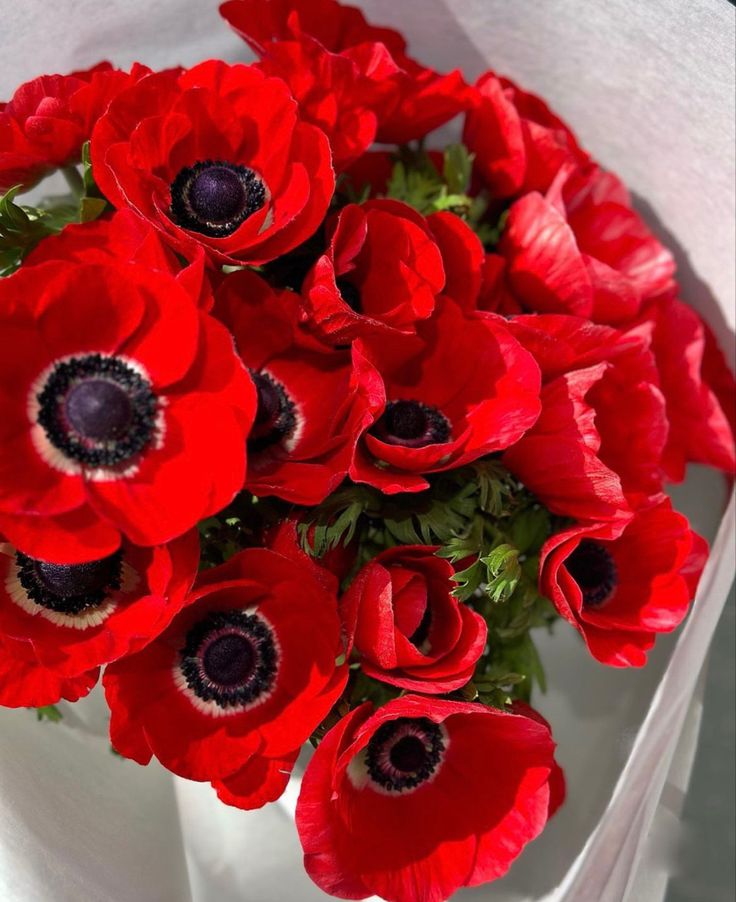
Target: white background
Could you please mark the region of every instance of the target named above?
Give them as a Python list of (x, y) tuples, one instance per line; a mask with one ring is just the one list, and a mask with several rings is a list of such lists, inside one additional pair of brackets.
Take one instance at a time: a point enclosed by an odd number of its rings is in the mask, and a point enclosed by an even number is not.
[[(651, 223), (676, 251), (686, 298), (705, 314), (729, 349), (734, 320), (734, 186), (733, 9), (723, 0), (621, 0), (593, 3), (588, 0), (375, 0), (363, 4), (377, 22), (395, 23), (409, 35), (415, 55), (441, 69), (461, 64), (470, 78), (489, 65), (546, 97), (560, 114), (572, 122), (586, 148), (623, 177), (641, 199)], [(93, 700), (61, 725), (38, 725), (29, 711), (0, 711), (0, 898), (6, 902), (276, 902), (325, 898), (304, 878), (287, 804), (250, 815), (220, 806), (207, 786), (175, 782), (154, 765), (146, 770), (111, 757), (104, 738), (72, 727), (81, 716), (93, 733), (104, 731)], [(603, 814), (602, 827), (565, 890), (567, 900), (618, 899), (653, 902), (661, 895), (660, 875), (668, 859), (655, 856), (637, 886), (630, 882), (661, 786), (683, 787), (689, 743), (681, 745), (680, 773), (666, 772), (705, 649), (732, 574), (728, 563), (720, 574), (714, 571), (679, 647), (680, 667), (665, 671), (674, 643), (662, 641), (645, 672), (607, 670), (591, 662), (572, 632), (562, 628), (542, 649), (552, 689), (539, 706), (553, 723), (571, 788), (567, 806), (500, 884), (477, 891), (472, 898), (516, 900), (539, 898), (553, 891)], [(137, 59), (154, 66), (188, 63), (213, 55), (232, 60), (245, 57), (243, 45), (221, 24), (212, 0), (24, 0), (0, 0), (0, 97), (7, 99), (16, 84), (43, 72), (64, 72), (106, 59), (123, 66)], [(712, 536), (724, 502), (721, 483), (698, 471), (680, 493), (697, 526)], [(631, 747), (663, 673), (664, 677), (648, 726), (631, 758)], [(606, 813), (617, 777), (628, 761), (630, 791), (617, 794)], [(695, 704), (688, 723), (693, 738)]]

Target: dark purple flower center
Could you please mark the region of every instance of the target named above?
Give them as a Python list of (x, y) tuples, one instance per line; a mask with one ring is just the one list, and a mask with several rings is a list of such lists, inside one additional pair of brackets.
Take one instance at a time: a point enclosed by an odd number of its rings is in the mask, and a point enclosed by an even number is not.
[(67, 395), (65, 407), (68, 421), (79, 434), (94, 441), (112, 441), (124, 436), (130, 427), (133, 415), (133, 407), (128, 393), (118, 384), (100, 379), (90, 379), (74, 386)]
[(157, 409), (157, 401), (150, 385), (136, 370), (119, 358), (94, 354), (74, 357), (56, 365), (37, 397), (39, 408), (37, 421), (43, 428), (50, 442), (68, 458), (90, 467), (114, 466), (124, 463), (144, 450), (154, 438)]
[(618, 583), (617, 569), (613, 557), (602, 544), (584, 538), (565, 561), (565, 567), (578, 585), (582, 594), (584, 607), (595, 607), (601, 605), (610, 598)]
[(389, 402), (384, 413), (373, 427), (372, 432), (378, 438), (388, 444), (399, 445), (412, 448), (420, 448), (431, 444), (444, 443), (450, 441), (451, 431), (449, 420), (435, 408), (417, 401), (407, 400)]
[(345, 278), (338, 278), (336, 281), (336, 286), (343, 300), (355, 313), (362, 313), (362, 301), (361, 292), (359, 288)]
[(266, 622), (256, 614), (236, 610), (209, 613), (187, 633), (184, 647), (180, 650), (180, 667), (187, 684), (194, 694), (205, 702), (213, 702), (222, 709), (251, 705), (263, 699), (271, 690), (276, 678), (278, 659), (274, 634)]
[(399, 718), (383, 724), (376, 730), (366, 749), (366, 765), (370, 776), (374, 782), (386, 790), (397, 792), (413, 789), (430, 779), (440, 765), (445, 748), (445, 742), (441, 728), (427, 718)]
[(291, 437), (297, 425), (297, 420), (294, 403), (289, 397), (283, 385), (273, 378), (269, 373), (250, 370), (257, 393), (257, 407), (255, 420), (248, 441), (248, 447), (253, 452), (257, 452)]
[(266, 200), (266, 190), (262, 179), (251, 168), (222, 161), (203, 161), (182, 169), (171, 184), (171, 217), (182, 227), (214, 237), (223, 237), (232, 233), (250, 216), (263, 207)]
[(225, 686), (235, 686), (243, 684), (252, 675), (256, 660), (254, 647), (251, 639), (237, 633), (227, 633), (214, 639), (205, 649), (202, 655), (202, 667), (206, 675), (212, 682)]
[(16, 563), (19, 582), (30, 600), (43, 607), (61, 614), (74, 615), (100, 604), (114, 591), (120, 588), (122, 580), (122, 552), (118, 551), (110, 556), (94, 561), (77, 564), (55, 564), (32, 558), (20, 552), (16, 552)]

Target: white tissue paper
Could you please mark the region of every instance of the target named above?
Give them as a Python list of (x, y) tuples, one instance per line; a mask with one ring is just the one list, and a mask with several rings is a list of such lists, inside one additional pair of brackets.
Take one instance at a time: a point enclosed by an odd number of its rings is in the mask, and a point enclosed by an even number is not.
[[(374, 21), (404, 30), (414, 55), (440, 70), (462, 67), (470, 80), (489, 67), (541, 95), (572, 125), (586, 148), (630, 186), (646, 219), (677, 256), (683, 297), (706, 317), (727, 354), (734, 354), (734, 10), (726, 1), (614, 0), (594, 5), (586, 0), (368, 0), (360, 4)], [(116, 757), (108, 750), (104, 701), (97, 691), (77, 706), (65, 706), (62, 724), (37, 723), (32, 712), (0, 710), (0, 894), (3, 902), (300, 902), (327, 898), (305, 876), (292, 816), (299, 783), (295, 778), (281, 801), (255, 813), (222, 806), (209, 786), (177, 780), (154, 763), (145, 769)], [(714, 545), (691, 616), (675, 637), (661, 638), (646, 669), (618, 671), (594, 663), (573, 630), (561, 623), (552, 637), (539, 637), (550, 689), (534, 702), (551, 722), (568, 779), (568, 800), (541, 837), (530, 845), (501, 882), (458, 894), (457, 899), (499, 902), (661, 902), (677, 850), (679, 813), (697, 740), (700, 707), (699, 674), (733, 577), (734, 505), (720, 476), (693, 466), (684, 485), (674, 490), (675, 503)], [(84, 68), (104, 58), (124, 67), (136, 59), (158, 68), (215, 56), (232, 61), (246, 57), (244, 46), (219, 19), (216, 0), (23, 0), (0, 0), (0, 98), (7, 98), (19, 83), (40, 74)]]

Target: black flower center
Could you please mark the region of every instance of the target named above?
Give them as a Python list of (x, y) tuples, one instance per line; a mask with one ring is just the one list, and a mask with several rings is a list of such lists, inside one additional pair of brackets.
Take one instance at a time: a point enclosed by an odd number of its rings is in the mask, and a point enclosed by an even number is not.
[(451, 431), (449, 422), (443, 414), (435, 408), (417, 401), (399, 400), (389, 402), (384, 413), (373, 427), (372, 432), (385, 443), (413, 448), (419, 448), (431, 444), (444, 443), (450, 440)]
[(32, 558), (16, 551), (16, 563), (19, 581), (29, 599), (48, 610), (67, 615), (76, 615), (87, 609), (98, 606), (114, 591), (120, 588), (122, 580), (122, 552), (118, 551), (110, 556), (94, 561), (77, 564), (55, 564)]
[(389, 791), (400, 792), (415, 788), (432, 777), (440, 764), (445, 750), (445, 742), (441, 728), (427, 718), (399, 718), (381, 725), (369, 742), (366, 751), (366, 763), (369, 775), (375, 783)]
[(182, 169), (171, 184), (171, 217), (182, 227), (214, 237), (223, 237), (233, 233), (247, 218), (263, 207), (266, 200), (266, 188), (260, 176), (248, 167), (221, 161), (203, 161)]
[(56, 365), (37, 397), (39, 408), (37, 419), (52, 445), (68, 458), (91, 467), (112, 466), (122, 464), (145, 449), (154, 437), (157, 408), (157, 401), (149, 383), (135, 370), (121, 359), (95, 354), (82, 357), (74, 357)]
[(262, 450), (292, 436), (297, 424), (295, 405), (286, 392), (285, 387), (266, 372), (260, 372), (250, 371), (257, 393), (257, 407), (255, 420), (248, 441), (249, 450), (257, 452)]
[(602, 544), (584, 538), (565, 561), (565, 567), (578, 585), (582, 593), (584, 607), (596, 607), (608, 600), (616, 587), (618, 580), (617, 570), (613, 557)]
[(180, 651), (182, 673), (188, 686), (196, 696), (206, 702), (213, 702), (222, 709), (250, 705), (264, 698), (271, 690), (276, 678), (278, 658), (274, 636), (270, 627), (256, 614), (250, 614), (240, 611), (210, 612), (187, 633), (184, 647)]
[(361, 292), (359, 288), (345, 278), (338, 278), (336, 281), (336, 286), (343, 300), (355, 313), (362, 313), (362, 303)]

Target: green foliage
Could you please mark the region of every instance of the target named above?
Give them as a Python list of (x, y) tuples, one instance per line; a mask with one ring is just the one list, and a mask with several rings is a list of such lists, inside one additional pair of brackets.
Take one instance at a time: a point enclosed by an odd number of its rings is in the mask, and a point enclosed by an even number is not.
[(229, 506), (215, 516), (207, 518), (199, 522), (198, 527), (200, 538), (200, 570), (222, 564), (243, 548), (262, 545), (265, 533), (279, 522), (288, 510), (288, 506), (276, 499), (258, 498), (247, 492), (241, 492)]
[(443, 177), (448, 190), (451, 194), (466, 195), (470, 187), (474, 154), (470, 154), (463, 144), (448, 145), (444, 153)]
[(45, 720), (50, 722), (57, 723), (61, 721), (63, 717), (63, 715), (55, 705), (49, 705), (47, 706), (39, 707), (35, 709), (36, 711), (37, 720), (41, 721)]
[(452, 145), (445, 150), (443, 172), (438, 171), (429, 154), (422, 150), (412, 150), (406, 146), (399, 150), (399, 158), (394, 165), (387, 189), (387, 197), (409, 204), (424, 215), (447, 210), (454, 212), (468, 220), (474, 200), (467, 195), (472, 167), (472, 157), (463, 145)]
[(487, 580), (484, 590), (493, 603), (498, 603), (510, 599), (518, 586), (521, 575), (521, 570), (519, 562), (519, 550), (511, 545), (504, 543), (493, 548), (488, 555), (478, 558), (487, 568)]
[(48, 220), (49, 216), (41, 209), (21, 206), (14, 202), (21, 186), (15, 186), (0, 197), (0, 276), (9, 275), (17, 269), (25, 255), (42, 239), (56, 230)]
[(107, 206), (105, 199), (101, 196), (93, 179), (89, 151), (89, 141), (82, 149), (82, 174), (73, 166), (63, 170), (71, 189), (71, 194), (46, 199), (38, 206), (27, 206), (16, 203), (16, 198), (23, 187), (19, 185), (13, 187), (0, 197), (0, 276), (7, 276), (16, 270), (30, 251), (43, 239), (62, 230), (67, 224), (89, 222), (99, 217)]
[(486, 248), (491, 249), (500, 239), (507, 217), (507, 211), (503, 212), (497, 222), (488, 219), (489, 199), (485, 192), (472, 196), (468, 193), (470, 189), (474, 156), (462, 143), (447, 146), (444, 152), (441, 173), (430, 156), (423, 148), (413, 149), (407, 146), (400, 147), (387, 188), (387, 197), (401, 201), (413, 207), (424, 215), (442, 211), (450, 211), (462, 218), (475, 231)]

